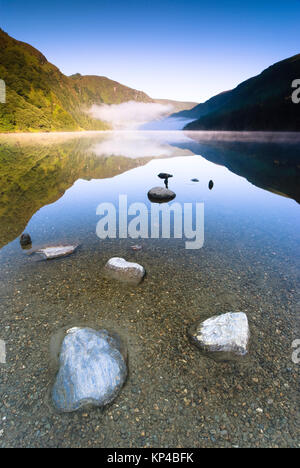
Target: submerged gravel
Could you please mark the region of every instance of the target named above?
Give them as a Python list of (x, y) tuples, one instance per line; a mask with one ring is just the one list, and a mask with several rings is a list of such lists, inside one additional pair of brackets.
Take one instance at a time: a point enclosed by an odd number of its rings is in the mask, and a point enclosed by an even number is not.
[[(296, 263), (287, 252), (284, 243), (280, 248), (271, 237), (268, 245), (254, 232), (252, 242), (241, 244), (239, 238), (228, 240), (222, 232), (210, 237), (205, 247), (198, 251), (186, 251), (181, 241), (141, 241), (142, 250), (134, 252), (130, 241), (98, 241), (92, 234), (73, 256), (47, 262), (31, 257), (17, 250), (17, 240), (0, 252), (0, 338), (6, 341), (8, 363), (0, 365), (0, 447), (295, 447), (299, 447), (298, 384), (298, 366), (291, 361), (292, 341), (297, 338), (298, 281)], [(129, 377), (119, 397), (106, 409), (87, 409), (71, 414), (57, 414), (51, 404), (48, 393), (54, 379), (49, 350), (50, 337), (62, 327), (86, 324), (115, 330), (124, 340), (128, 349)], [(247, 363), (217, 363), (202, 356), (188, 339), (187, 330), (191, 323), (217, 314), (235, 310), (247, 313), (251, 334), (251, 351)], [(137, 288), (103, 278), (102, 269), (109, 257), (120, 256), (144, 265), (148, 273), (144, 281)]]

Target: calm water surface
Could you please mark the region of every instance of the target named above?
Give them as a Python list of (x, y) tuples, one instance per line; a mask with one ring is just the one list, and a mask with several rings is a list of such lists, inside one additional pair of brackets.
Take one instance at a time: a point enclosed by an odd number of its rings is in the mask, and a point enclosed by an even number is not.
[[(198, 132), (109, 132), (101, 133), (0, 136), (0, 338), (6, 342), (6, 364), (0, 364), (0, 446), (198, 447), (209, 446), (299, 446), (298, 365), (292, 361), (292, 341), (300, 337), (299, 322), (299, 208), (300, 136), (296, 134), (241, 134)], [(95, 409), (70, 415), (59, 415), (52, 409), (48, 396), (53, 377), (49, 363), (49, 343), (52, 335), (63, 326), (82, 324), (111, 327), (122, 336), (128, 348), (130, 374), (126, 386), (116, 401), (104, 410)], [(118, 207), (118, 195), (127, 195), (129, 203), (144, 202), (150, 213), (151, 205), (146, 194), (151, 187), (164, 184), (156, 175), (162, 171), (174, 174), (168, 185), (179, 203), (204, 203), (205, 242), (202, 249), (186, 250), (184, 239), (99, 239), (96, 234), (97, 205), (108, 201)], [(247, 313), (252, 335), (250, 359), (244, 364), (218, 364), (201, 356), (188, 340), (186, 332), (192, 322), (221, 313), (240, 310)], [(106, 280), (102, 274), (103, 265), (114, 255), (141, 263), (147, 269), (147, 277), (139, 287), (127, 286)], [(64, 243), (80, 243), (80, 248), (73, 256), (46, 262), (20, 247), (19, 237), (25, 231), (31, 234), (34, 248)], [(143, 249), (136, 253), (130, 248), (138, 242)], [(215, 183), (212, 191), (207, 187), (210, 179)]]

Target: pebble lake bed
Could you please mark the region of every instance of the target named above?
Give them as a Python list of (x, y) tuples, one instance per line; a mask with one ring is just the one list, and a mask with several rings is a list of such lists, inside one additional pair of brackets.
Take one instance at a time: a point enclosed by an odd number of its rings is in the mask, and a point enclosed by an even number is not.
[[(0, 173), (3, 190), (0, 208), (0, 338), (5, 344), (5, 362), (0, 363), (0, 447), (179, 447), (299, 447), (299, 364), (293, 357), (293, 342), (299, 338), (299, 238), (300, 226), (297, 185), (299, 167), (294, 156), (299, 148), (299, 141), (292, 144), (282, 141), (238, 141), (236, 136), (224, 142), (221, 137), (213, 142), (199, 132), (197, 137), (181, 132), (109, 133), (102, 134), (54, 136), (2, 136), (0, 140)], [(51, 395), (57, 372), (51, 358), (50, 345), (59, 330), (74, 327), (113, 331), (118, 335), (126, 347), (127, 377), (116, 398), (104, 407), (87, 406), (69, 414), (55, 410)], [(152, 204), (147, 195), (151, 188), (165, 184), (156, 176), (164, 172), (174, 175), (168, 181), (169, 189), (176, 194), (175, 203), (204, 203), (205, 238), (203, 248), (186, 250), (184, 239), (118, 238), (99, 239), (96, 234), (97, 206), (102, 202), (117, 204), (119, 195), (127, 195), (129, 203), (143, 203), (150, 209)], [(250, 331), (249, 352), (245, 360), (218, 362), (204, 355), (188, 336), (191, 325), (228, 312), (243, 312), (247, 317)], [(146, 273), (142, 280), (134, 283), (119, 281), (105, 274), (105, 264), (114, 257), (143, 267)], [(77, 246), (70, 255), (48, 260), (41, 255), (31, 254), (50, 246)], [(19, 237), (25, 232), (30, 234), (32, 250), (22, 249)], [(5, 165), (8, 155), (13, 155), (9, 177)]]

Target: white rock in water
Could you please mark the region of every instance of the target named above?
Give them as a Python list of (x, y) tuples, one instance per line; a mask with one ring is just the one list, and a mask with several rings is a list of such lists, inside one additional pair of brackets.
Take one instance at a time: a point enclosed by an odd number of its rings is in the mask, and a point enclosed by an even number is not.
[(42, 249), (37, 250), (36, 253), (42, 254), (46, 259), (53, 259), (70, 255), (71, 254), (78, 248), (78, 245), (69, 245), (61, 246), (63, 245), (59, 246), (56, 246), (46, 247)]
[(208, 353), (214, 353), (214, 357), (222, 359), (228, 359), (245, 356), (248, 352), (250, 334), (247, 316), (242, 312), (230, 312), (222, 315), (212, 317), (203, 322), (193, 327), (191, 334), (193, 341), (204, 351)]
[(121, 345), (116, 336), (112, 336), (107, 330), (102, 330), (98, 331), (88, 328), (82, 328), (74, 327), (67, 332), (62, 344), (60, 354), (60, 367), (52, 391), (52, 399), (55, 406), (60, 412), (72, 412), (86, 405), (103, 406), (114, 400), (119, 393), (126, 379), (127, 373), (127, 368), (124, 356), (121, 351)]
[(145, 274), (145, 269), (140, 265), (136, 263), (126, 261), (124, 258), (114, 257), (109, 260), (106, 264), (104, 268), (105, 274), (110, 277), (117, 280), (130, 283), (137, 284), (141, 282)]

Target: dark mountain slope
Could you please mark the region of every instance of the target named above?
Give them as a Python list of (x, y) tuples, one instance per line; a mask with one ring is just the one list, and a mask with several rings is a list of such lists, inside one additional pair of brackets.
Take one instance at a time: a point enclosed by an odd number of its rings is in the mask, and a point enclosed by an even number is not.
[(218, 95), (188, 111), (176, 115), (198, 119), (186, 126), (186, 130), (249, 130), (300, 131), (300, 106), (292, 102), (291, 96), (294, 90), (291, 85), (294, 80), (300, 77), (300, 54), (299, 54), (275, 64), (265, 70), (261, 74), (242, 83), (234, 89)]
[(227, 102), (227, 95), (231, 91), (225, 91), (211, 98), (205, 102), (198, 105), (189, 110), (184, 110), (171, 116), (175, 118), (192, 119), (198, 119), (203, 116), (218, 109)]

